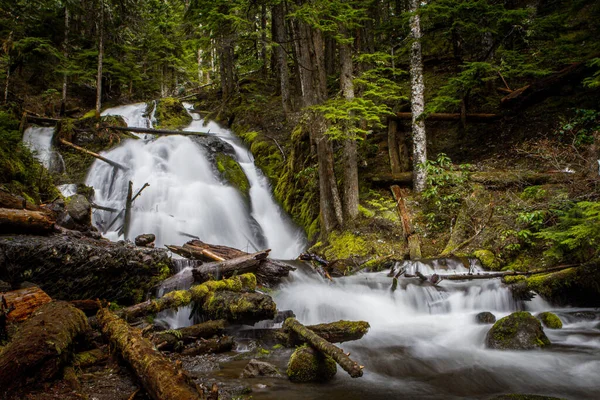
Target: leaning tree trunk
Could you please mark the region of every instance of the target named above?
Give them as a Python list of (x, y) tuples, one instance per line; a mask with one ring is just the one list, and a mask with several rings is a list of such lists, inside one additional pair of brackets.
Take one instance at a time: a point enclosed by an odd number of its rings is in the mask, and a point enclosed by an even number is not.
[(98, 44), (98, 61), (97, 82), (96, 105), (96, 118), (100, 119), (102, 88), (103, 62), (104, 50), (104, 0), (101, 0), (100, 5), (100, 10), (98, 26), (99, 35)]
[(286, 28), (284, 16), (284, 2), (280, 2), (272, 7), (273, 39), (277, 45), (275, 48), (280, 84), (282, 105), (284, 113), (287, 115), (291, 112), (290, 89), (289, 73), (286, 54), (284, 48), (286, 40)]
[(413, 137), (413, 160), (414, 182), (413, 187), (416, 192), (421, 192), (425, 189), (426, 183), (426, 170), (423, 166), (427, 159), (425, 121), (422, 114), (424, 113), (424, 84), (421, 40), (422, 36), (420, 25), (420, 17), (417, 13), (419, 6), (419, 0), (410, 0), (410, 12), (414, 13), (410, 21), (411, 33), (413, 40), (410, 56), (411, 94), (412, 125)]

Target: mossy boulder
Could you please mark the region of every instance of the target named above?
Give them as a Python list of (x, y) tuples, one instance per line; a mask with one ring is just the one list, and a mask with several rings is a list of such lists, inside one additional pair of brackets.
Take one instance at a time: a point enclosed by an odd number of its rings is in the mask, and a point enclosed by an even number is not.
[(492, 251), (484, 249), (479, 250), (474, 250), (473, 254), (481, 263), (484, 268), (490, 270), (498, 270), (500, 265), (496, 257)]
[(475, 317), (475, 319), (478, 324), (492, 324), (496, 322), (496, 317), (490, 312), (480, 312), (482, 313), (478, 313)]
[(537, 316), (539, 320), (543, 323), (544, 327), (551, 329), (561, 329), (563, 325), (561, 320), (560, 319), (556, 314), (549, 312), (542, 312)]
[(335, 375), (337, 371), (337, 367), (335, 361), (328, 356), (326, 356), (307, 345), (305, 345), (297, 348), (291, 356), (288, 364), (287, 375), (292, 382), (302, 383), (307, 382), (326, 382), (332, 379)]
[[(155, 116), (156, 120), (155, 127), (159, 129), (170, 129), (174, 130), (186, 128), (192, 121), (192, 118), (183, 105), (178, 99), (168, 97), (158, 100), (156, 103), (156, 107)], [(150, 114), (155, 104), (149, 104), (148, 109)]]
[(240, 165), (232, 156), (218, 152), (216, 155), (216, 162), (217, 168), (222, 178), (223, 179), (234, 187), (239, 190), (246, 200), (249, 200), (250, 196), (250, 184), (246, 175)]
[(503, 350), (525, 350), (543, 347), (551, 344), (543, 330), (540, 322), (528, 312), (516, 312), (497, 321), (487, 334), (486, 339), (486, 344), (488, 348)]

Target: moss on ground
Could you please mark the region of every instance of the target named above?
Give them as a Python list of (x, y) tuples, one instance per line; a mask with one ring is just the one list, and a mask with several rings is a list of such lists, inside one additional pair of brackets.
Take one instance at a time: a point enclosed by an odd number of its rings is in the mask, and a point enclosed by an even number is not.
[(231, 156), (221, 153), (217, 153), (216, 156), (217, 168), (223, 179), (239, 190), (246, 200), (250, 200), (250, 184), (246, 175), (238, 162)]
[[(155, 127), (161, 129), (169, 129), (173, 130), (182, 129), (188, 126), (192, 122), (192, 118), (183, 105), (180, 100), (170, 97), (160, 99), (156, 103), (156, 107), (155, 116), (156, 120)], [(150, 103), (147, 110), (151, 114), (154, 104)]]
[(484, 268), (491, 270), (495, 270), (499, 269), (499, 264), (493, 252), (489, 250), (482, 249), (480, 250), (473, 251), (473, 255), (478, 258)]

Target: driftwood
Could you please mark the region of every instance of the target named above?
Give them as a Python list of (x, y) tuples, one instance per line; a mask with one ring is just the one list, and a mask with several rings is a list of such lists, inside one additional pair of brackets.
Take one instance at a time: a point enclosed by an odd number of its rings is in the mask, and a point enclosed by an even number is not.
[(106, 158), (96, 153), (90, 151), (82, 147), (76, 145), (61, 138), (58, 141), (62, 144), (84, 153), (103, 161), (114, 167), (122, 170), (127, 171), (129, 168), (112, 160)]
[[(425, 117), (426, 120), (439, 121), (460, 121), (463, 116), (459, 113), (435, 113), (429, 114)], [(501, 118), (501, 115), (494, 114), (478, 113), (473, 114), (466, 114), (466, 118), (468, 121), (479, 122), (493, 122)], [(390, 119), (405, 120), (412, 120), (412, 112), (400, 112), (395, 114), (395, 116), (391, 116)]]
[(116, 130), (121, 131), (125, 131), (137, 133), (144, 133), (156, 135), (185, 135), (200, 136), (204, 136), (209, 134), (209, 132), (187, 131), (174, 130), (156, 129), (149, 128), (131, 127), (107, 126), (107, 128)]
[(51, 302), (52, 300), (43, 290), (35, 286), (34, 287), (26, 288), (8, 292), (0, 293), (0, 298), (2, 298), (8, 308), (12, 310), (8, 313), (6, 321), (9, 322), (20, 322), (25, 320), (39, 308), (45, 304)]
[(216, 335), (220, 335), (224, 332), (226, 321), (224, 320), (214, 320), (174, 330), (169, 330), (155, 333), (150, 336), (150, 340), (155, 343), (158, 349), (163, 350), (170, 350), (177, 349), (182, 345), (190, 343), (202, 338), (210, 338)]
[(253, 254), (249, 254), (218, 262), (207, 263), (193, 269), (192, 272), (195, 281), (201, 283), (213, 279), (217, 279), (229, 277), (235, 274), (240, 273), (252, 272), (256, 270), (261, 262), (267, 258), (270, 250), (265, 250)]
[(54, 230), (55, 219), (47, 213), (39, 211), (32, 211), (24, 209), (18, 209), (0, 208), (0, 233), (16, 233), (39, 234), (45, 234)]
[(60, 371), (64, 363), (68, 360), (74, 339), (89, 329), (86, 316), (79, 310), (65, 302), (51, 302), (42, 306), (28, 319), (21, 325), (17, 337), (6, 346), (0, 358), (0, 398), (11, 390), (34, 382), (39, 383), (55, 377)]
[(183, 349), (181, 353), (184, 356), (195, 356), (203, 354), (216, 353), (220, 353), (232, 350), (235, 343), (231, 336), (223, 336), (216, 338), (199, 340)]
[(338, 347), (332, 344), (315, 333), (303, 325), (294, 318), (288, 318), (284, 323), (283, 327), (286, 331), (295, 333), (304, 341), (310, 344), (314, 348), (324, 354), (329, 356), (341, 366), (353, 378), (361, 377), (363, 374), (363, 367), (349, 358), (349, 356)]
[(256, 277), (252, 274), (244, 274), (220, 281), (209, 281), (202, 284), (193, 286), (187, 290), (181, 290), (170, 292), (158, 299), (154, 299), (125, 308), (120, 313), (127, 318), (135, 318), (169, 309), (173, 309), (190, 304), (192, 302), (203, 304), (207, 296), (213, 292), (225, 290), (233, 291), (252, 290), (256, 289)]
[(127, 323), (106, 309), (102, 309), (96, 314), (103, 334), (107, 337), (135, 372), (149, 396), (155, 400), (182, 400), (203, 399), (203, 394), (193, 384), (189, 378), (179, 366), (171, 362), (165, 357), (153, 349), (152, 342), (142, 337), (140, 332), (131, 328)]

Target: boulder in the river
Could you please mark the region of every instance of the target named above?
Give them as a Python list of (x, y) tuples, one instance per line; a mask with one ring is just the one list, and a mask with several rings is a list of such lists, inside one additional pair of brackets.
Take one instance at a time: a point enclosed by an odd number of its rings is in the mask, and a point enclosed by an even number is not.
[(488, 348), (503, 350), (527, 350), (545, 346), (550, 344), (550, 341), (545, 334), (542, 328), (540, 321), (534, 317), (528, 312), (516, 312), (497, 321), (487, 334), (486, 339), (486, 344)]
[(490, 312), (481, 312), (477, 314), (476, 313), (475, 319), (478, 324), (492, 324), (496, 322), (496, 317)]
[(337, 366), (335, 362), (331, 357), (324, 355), (307, 345), (303, 345), (295, 350), (288, 363), (287, 374), (290, 380), (297, 383), (312, 382), (325, 382), (331, 380), (335, 375), (337, 371)]
[(252, 359), (246, 366), (242, 372), (242, 378), (252, 378), (260, 376), (273, 377), (281, 377), (282, 375), (275, 366), (267, 362)]
[(140, 234), (142, 235), (138, 235), (135, 239), (135, 242), (136, 246), (153, 248), (154, 246), (154, 242), (156, 238), (154, 234)]
[[(158, 129), (172, 129), (170, 130), (182, 129), (186, 127), (192, 122), (192, 118), (179, 99), (168, 97), (167, 98), (163, 98), (157, 101), (155, 106), (156, 108), (154, 115), (156, 119), (155, 127)], [(147, 111), (151, 112), (155, 104), (150, 104)]]
[(553, 329), (561, 329), (563, 325), (561, 320), (560, 319), (556, 314), (549, 312), (542, 312), (537, 316), (546, 328)]

